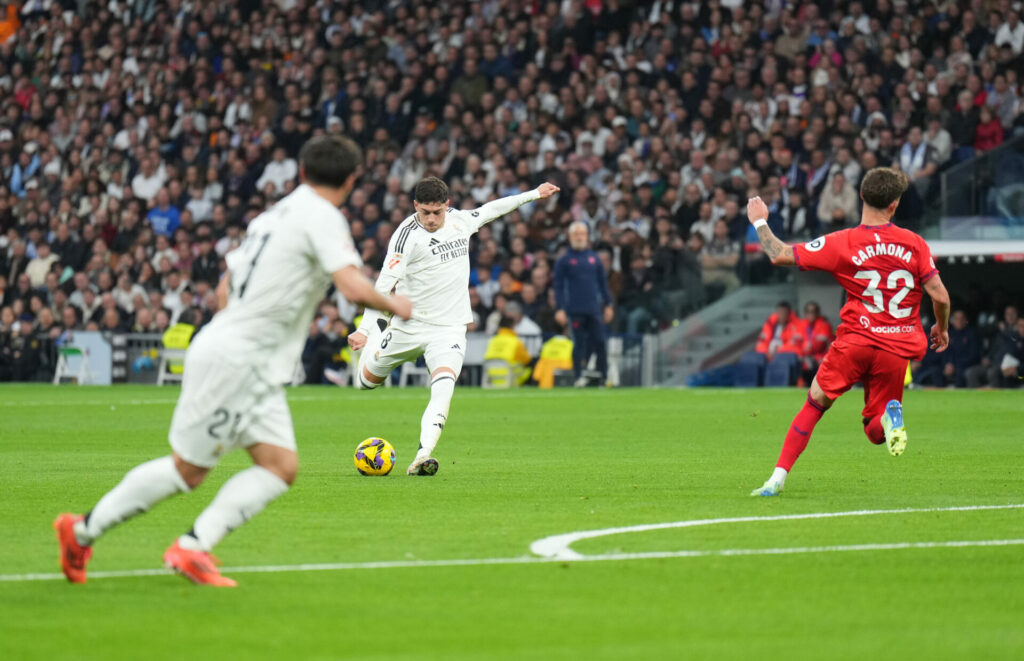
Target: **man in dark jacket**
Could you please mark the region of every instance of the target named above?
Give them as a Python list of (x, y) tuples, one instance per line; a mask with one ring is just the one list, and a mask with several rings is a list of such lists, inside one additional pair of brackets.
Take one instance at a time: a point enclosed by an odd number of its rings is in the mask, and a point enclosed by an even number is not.
[(944, 366), (944, 374), (947, 384), (953, 383), (957, 387), (966, 387), (966, 374), (970, 368), (980, 363), (980, 341), (974, 329), (969, 327), (966, 313), (962, 310), (957, 310), (951, 315), (949, 333), (950, 337), (949, 348), (945, 355)]
[(558, 310), (555, 316), (559, 324), (570, 324), (573, 343), (573, 362), (577, 388), (587, 384), (587, 379), (582, 373), (592, 353), (597, 353), (597, 366), (603, 382), (607, 378), (607, 351), (605, 337), (605, 324), (611, 321), (613, 314), (612, 302), (607, 283), (607, 277), (599, 256), (589, 248), (588, 228), (583, 222), (574, 222), (568, 229), (570, 248), (554, 265), (554, 285)]

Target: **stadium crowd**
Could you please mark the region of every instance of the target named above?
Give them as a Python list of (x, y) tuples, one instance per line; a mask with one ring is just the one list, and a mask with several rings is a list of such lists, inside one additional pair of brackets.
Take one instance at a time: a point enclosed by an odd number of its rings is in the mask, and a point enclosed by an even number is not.
[[(46, 349), (74, 330), (161, 332), (182, 317), (200, 324), (211, 316), (223, 256), (243, 239), (247, 222), (297, 186), (297, 149), (317, 132), (343, 132), (365, 150), (365, 171), (344, 210), (371, 276), (380, 266), (395, 225), (412, 212), (410, 190), (423, 175), (438, 175), (452, 187), (454, 205), (465, 209), (551, 180), (563, 190), (550, 204), (531, 204), (483, 229), (472, 247), (472, 296), (479, 328), (495, 333), (511, 300), (546, 333), (558, 331), (551, 272), (570, 222), (584, 221), (609, 276), (617, 331), (644, 333), (743, 283), (777, 277), (749, 234), (742, 201), (756, 192), (770, 204), (773, 230), (794, 241), (857, 223), (859, 178), (874, 165), (898, 164), (915, 183), (901, 207), (901, 219), (911, 226), (940, 169), (998, 145), (1020, 127), (1024, 34), (1018, 2), (927, 2), (914, 0), (711, 2), (596, 0), (524, 1), (282, 0), (59, 0), (0, 2), (0, 379), (36, 378), (47, 369)], [(350, 328), (354, 311), (327, 303), (313, 327), (333, 348)]]

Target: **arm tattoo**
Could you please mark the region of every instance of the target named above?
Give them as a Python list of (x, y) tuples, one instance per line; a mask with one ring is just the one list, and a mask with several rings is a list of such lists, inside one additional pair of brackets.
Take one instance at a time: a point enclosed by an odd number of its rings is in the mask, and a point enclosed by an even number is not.
[(757, 233), (763, 248), (766, 254), (773, 262), (781, 256), (787, 256), (793, 258), (792, 247), (778, 239), (767, 225), (763, 225), (757, 229)]

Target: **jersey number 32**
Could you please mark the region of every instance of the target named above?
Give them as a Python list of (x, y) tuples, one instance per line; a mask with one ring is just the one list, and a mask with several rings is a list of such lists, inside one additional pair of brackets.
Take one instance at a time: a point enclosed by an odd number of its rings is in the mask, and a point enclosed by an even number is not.
[[(886, 283), (886, 291), (895, 291), (901, 282), (905, 285), (894, 293), (888, 302), (887, 310), (890, 316), (897, 319), (902, 319), (911, 315), (912, 311), (911, 307), (902, 308), (898, 306), (914, 288), (914, 277), (909, 271), (901, 269), (889, 273)], [(854, 275), (855, 279), (867, 280), (868, 284), (862, 294), (864, 304), (868, 312), (875, 314), (886, 311), (883, 293), (878, 287), (883, 277), (877, 270), (861, 270)]]

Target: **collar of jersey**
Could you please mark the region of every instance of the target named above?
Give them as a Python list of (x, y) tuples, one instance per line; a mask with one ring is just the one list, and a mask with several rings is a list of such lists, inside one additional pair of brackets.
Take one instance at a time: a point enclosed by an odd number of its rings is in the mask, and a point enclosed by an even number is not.
[(882, 225), (872, 225), (858, 224), (857, 227), (859, 229), (863, 229), (876, 230), (882, 228), (887, 228), (893, 226), (892, 220)]

